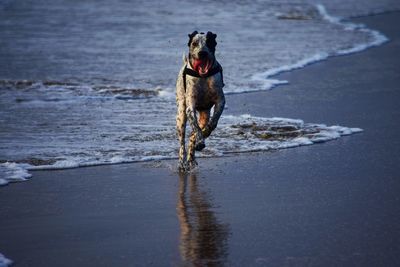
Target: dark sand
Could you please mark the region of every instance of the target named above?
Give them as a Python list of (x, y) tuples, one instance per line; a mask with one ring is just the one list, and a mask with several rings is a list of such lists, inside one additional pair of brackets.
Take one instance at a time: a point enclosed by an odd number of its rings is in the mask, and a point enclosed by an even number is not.
[(254, 115), (299, 118), (305, 121), (364, 128), (365, 132), (322, 144), (273, 152), (235, 155), (229, 158), (199, 159), (200, 168), (196, 174), (184, 178), (171, 170), (176, 161), (105, 166), (55, 171), (36, 171), (30, 181), (10, 185), (0, 190), (0, 252), (15, 261), (15, 266), (188, 266), (192, 265), (263, 266), (400, 266), (400, 260), (400, 154), (399, 127), (400, 105), (400, 12), (355, 19), (387, 34), (392, 41), (382, 46), (349, 56), (336, 57), (292, 72), (282, 74), (277, 78), (290, 80), (290, 84), (271, 91), (228, 96), (226, 114), (250, 113)]

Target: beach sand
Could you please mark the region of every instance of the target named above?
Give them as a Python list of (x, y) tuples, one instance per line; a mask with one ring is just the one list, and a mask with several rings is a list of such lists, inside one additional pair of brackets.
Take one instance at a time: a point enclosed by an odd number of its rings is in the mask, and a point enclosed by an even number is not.
[(291, 83), (268, 91), (227, 96), (227, 114), (249, 113), (256, 116), (297, 118), (310, 122), (363, 128), (364, 132), (322, 144), (264, 153), (238, 154), (223, 158), (199, 159), (199, 168), (194, 174), (180, 175), (174, 170), (176, 160), (103, 166), (54, 171), (34, 171), (32, 180), (11, 185), (0, 190), (0, 252), (14, 261), (16, 266), (203, 266), (400, 266), (400, 182), (399, 178), (400, 154), (399, 127), (400, 102), (400, 12), (384, 14), (353, 19), (385, 34), (392, 40), (383, 45), (360, 53), (332, 58), (291, 72), (280, 74), (275, 78), (287, 80)]

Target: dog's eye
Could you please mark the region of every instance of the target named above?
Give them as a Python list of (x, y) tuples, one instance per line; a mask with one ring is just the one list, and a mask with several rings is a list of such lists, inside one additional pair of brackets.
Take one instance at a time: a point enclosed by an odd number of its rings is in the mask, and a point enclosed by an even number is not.
[(192, 45), (193, 47), (197, 47), (198, 46), (198, 42), (193, 42)]

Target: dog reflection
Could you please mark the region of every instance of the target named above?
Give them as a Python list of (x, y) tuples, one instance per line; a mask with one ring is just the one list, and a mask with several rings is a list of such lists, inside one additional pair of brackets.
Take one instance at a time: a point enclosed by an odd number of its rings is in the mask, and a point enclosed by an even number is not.
[(220, 224), (213, 211), (213, 207), (205, 192), (199, 190), (197, 179), (195, 174), (187, 174), (182, 172), (178, 175), (180, 176), (179, 191), (177, 207), (177, 212), (180, 225), (180, 253), (185, 266), (221, 266), (226, 262), (227, 254), (228, 224)]

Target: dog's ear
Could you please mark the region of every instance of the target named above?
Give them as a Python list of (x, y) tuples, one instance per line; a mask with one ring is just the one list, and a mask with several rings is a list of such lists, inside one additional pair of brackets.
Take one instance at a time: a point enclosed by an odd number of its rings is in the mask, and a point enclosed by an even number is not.
[(198, 34), (198, 31), (195, 31), (190, 34), (188, 34), (189, 39), (188, 44), (189, 48), (190, 46), (190, 45), (192, 41), (192, 40), (194, 37), (194, 36)]
[(210, 51), (214, 53), (215, 52), (215, 48), (217, 44), (216, 40), (217, 34), (215, 34), (209, 31), (208, 33), (207, 31), (206, 39), (206, 43), (207, 47), (211, 50)]

